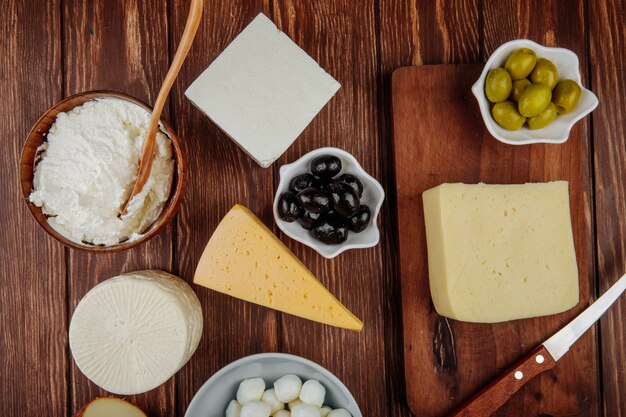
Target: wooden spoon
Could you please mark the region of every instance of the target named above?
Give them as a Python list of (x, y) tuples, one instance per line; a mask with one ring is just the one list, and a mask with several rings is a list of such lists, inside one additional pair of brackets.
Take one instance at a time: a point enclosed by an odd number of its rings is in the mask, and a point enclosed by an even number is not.
[(177, 50), (156, 100), (153, 110), (151, 118), (148, 132), (143, 145), (141, 159), (136, 181), (132, 191), (128, 199), (123, 205), (120, 211), (120, 217), (126, 215), (129, 202), (142, 190), (149, 177), (154, 156), (155, 141), (161, 115), (166, 99), (193, 42), (202, 15), (203, 5), (203, 0), (191, 0), (190, 9), (184, 31)]

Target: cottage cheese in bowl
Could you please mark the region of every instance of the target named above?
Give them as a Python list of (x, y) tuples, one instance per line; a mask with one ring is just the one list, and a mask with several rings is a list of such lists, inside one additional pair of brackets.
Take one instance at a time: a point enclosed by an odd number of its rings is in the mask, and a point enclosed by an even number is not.
[(34, 173), (33, 186), (29, 199), (48, 216), (48, 223), (59, 233), (71, 241), (81, 244), (110, 246), (140, 238), (142, 233), (158, 218), (170, 194), (174, 170), (171, 139), (161, 132), (157, 133), (154, 159), (149, 178), (142, 191), (130, 202), (126, 215), (120, 218), (119, 214), (122, 206), (129, 196), (137, 176), (143, 143), (148, 130), (151, 113), (137, 104), (117, 98), (102, 98), (87, 102), (65, 113), (59, 113), (47, 136), (47, 141), (41, 145)]

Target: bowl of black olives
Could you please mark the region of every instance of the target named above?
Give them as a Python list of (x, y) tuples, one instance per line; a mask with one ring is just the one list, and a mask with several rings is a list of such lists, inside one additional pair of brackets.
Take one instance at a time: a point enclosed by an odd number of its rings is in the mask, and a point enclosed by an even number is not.
[(472, 87), (472, 92), (478, 101), (482, 117), (489, 132), (498, 140), (504, 143), (515, 145), (538, 143), (549, 143), (558, 144), (566, 141), (573, 125), (596, 108), (598, 104), (598, 98), (582, 85), (578, 56), (573, 52), (565, 48), (546, 47), (525, 38), (508, 42), (497, 48), (489, 58), (478, 80)]
[(379, 240), (379, 232), (376, 221), (381, 206), (384, 199), (384, 192), (380, 184), (362, 168), (354, 156), (341, 149), (329, 147), (312, 151), (291, 164), (283, 165), (280, 169), (280, 180), (274, 202), (274, 217), (279, 228), (288, 236), (314, 249), (326, 258), (333, 258), (345, 250), (375, 246)]

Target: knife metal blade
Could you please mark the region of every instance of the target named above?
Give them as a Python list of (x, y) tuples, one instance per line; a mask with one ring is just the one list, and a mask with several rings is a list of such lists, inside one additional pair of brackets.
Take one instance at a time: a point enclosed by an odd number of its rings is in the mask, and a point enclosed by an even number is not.
[(626, 275), (624, 275), (599, 298), (571, 322), (548, 339), (489, 384), (475, 394), (461, 406), (452, 412), (448, 417), (481, 417), (492, 415), (498, 409), (526, 383), (541, 373), (555, 367), (557, 362), (569, 349), (606, 311), (626, 289)]
[(596, 322), (617, 299), (626, 289), (626, 273), (600, 297), (585, 310), (567, 325), (544, 342), (543, 345), (548, 351), (554, 359), (558, 361), (581, 336)]

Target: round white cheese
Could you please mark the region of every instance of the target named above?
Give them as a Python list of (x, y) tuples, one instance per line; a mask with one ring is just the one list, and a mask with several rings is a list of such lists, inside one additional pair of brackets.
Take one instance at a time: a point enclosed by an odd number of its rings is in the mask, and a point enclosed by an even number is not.
[(293, 401), (298, 399), (302, 386), (302, 382), (300, 378), (296, 375), (292, 374), (287, 374), (280, 378), (274, 382), (275, 395), (279, 401), (285, 403), (289, 403)]
[(326, 391), (324, 387), (319, 381), (315, 380), (307, 380), (303, 385), (299, 397), (299, 399), (305, 403), (314, 405), (321, 409), (324, 402), (325, 396)]
[(69, 331), (70, 350), (78, 367), (92, 382), (109, 392), (122, 395), (131, 395), (145, 392), (162, 384), (177, 372), (190, 358), (197, 348), (202, 332), (203, 323), (200, 302), (190, 286), (182, 279), (162, 271), (149, 270), (128, 273), (104, 281), (88, 292), (78, 305), (71, 320)]

